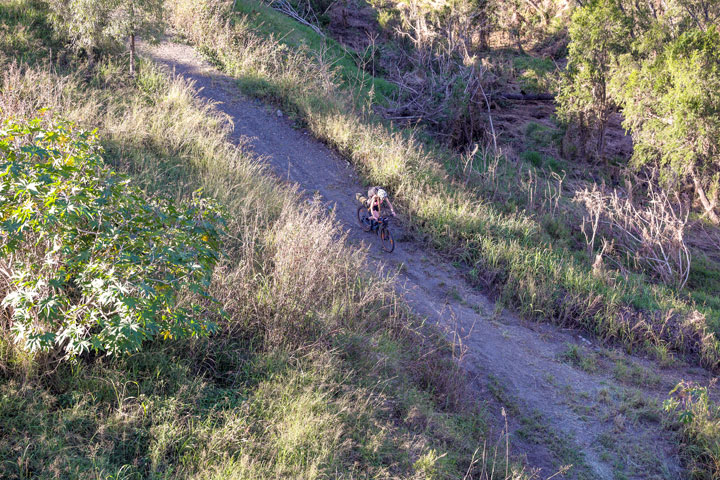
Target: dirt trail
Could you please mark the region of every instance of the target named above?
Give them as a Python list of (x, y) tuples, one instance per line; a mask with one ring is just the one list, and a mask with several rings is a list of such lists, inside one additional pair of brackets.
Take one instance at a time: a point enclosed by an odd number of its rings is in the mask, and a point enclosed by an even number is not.
[[(489, 409), (506, 408), (514, 435), (515, 453), (525, 453), (529, 465), (542, 469), (540, 477), (547, 477), (563, 464), (573, 463), (579, 465), (563, 478), (682, 478), (674, 440), (647, 407), (653, 400), (661, 402), (679, 373), (666, 370), (658, 371), (652, 382), (646, 382), (649, 371), (658, 368), (643, 360), (627, 358), (584, 339), (577, 332), (534, 323), (527, 324), (505, 311), (496, 311), (495, 304), (463, 280), (459, 272), (435, 253), (404, 233), (399, 221), (392, 226), (397, 241), (395, 253), (389, 255), (382, 252), (377, 236), (360, 231), (355, 219), (355, 193), (367, 190), (348, 163), (275, 110), (241, 96), (234, 80), (211, 68), (190, 46), (165, 42), (153, 48), (144, 47), (146, 54), (175, 73), (195, 82), (200, 98), (216, 103), (216, 108), (229, 116), (234, 123), (233, 139), (239, 142), (245, 137), (250, 139), (249, 146), (272, 166), (278, 176), (300, 185), (311, 196), (317, 192), (328, 206), (335, 206), (338, 218), (349, 229), (351, 242), (371, 242), (371, 260), (387, 271), (398, 271), (399, 287), (414, 310), (444, 328), (459, 328), (465, 335), (463, 342), (468, 350), (463, 362), (475, 387), (483, 397), (497, 399)], [(592, 363), (581, 367), (571, 365), (573, 347)]]

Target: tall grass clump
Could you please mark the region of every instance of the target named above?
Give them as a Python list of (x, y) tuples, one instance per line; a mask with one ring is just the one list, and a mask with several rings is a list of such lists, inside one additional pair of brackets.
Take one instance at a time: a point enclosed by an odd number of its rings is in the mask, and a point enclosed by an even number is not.
[(302, 119), (316, 136), (334, 147), (353, 162), (369, 183), (386, 185), (395, 195), (414, 229), (437, 248), (466, 263), (473, 279), (496, 290), (504, 302), (526, 315), (584, 328), (602, 337), (633, 347), (667, 347), (696, 358), (700, 363), (713, 369), (720, 365), (720, 346), (704, 315), (673, 290), (649, 281), (643, 275), (629, 274), (623, 277), (600, 275), (592, 270), (585, 253), (556, 246), (545, 235), (539, 221), (517, 209), (510, 209), (483, 195), (482, 183), (489, 172), (475, 172), (473, 182), (455, 177), (456, 165), (468, 163), (441, 147), (424, 145), (415, 136), (394, 128), (364, 109), (355, 89), (340, 86), (330, 65), (316, 52), (301, 48), (290, 49), (274, 36), (264, 37), (257, 32), (248, 17), (233, 17), (229, 2), (193, 2), (181, 0), (170, 8), (170, 20), (177, 30), (225, 71), (238, 79), (240, 87), (254, 96), (273, 101)]
[(223, 253), (213, 271), (208, 291), (227, 314), (216, 320), (216, 334), (201, 338), (157, 338), (145, 340), (139, 352), (109, 357), (88, 351), (66, 362), (17, 349), (9, 336), (10, 312), (0, 309), (0, 478), (316, 478), (332, 476), (402, 478), (420, 477), (457, 478), (483, 467), (523, 479), (522, 468), (478, 464), (473, 454), (485, 441), (487, 429), (481, 408), (463, 392), (464, 379), (441, 335), (426, 329), (411, 316), (393, 291), (391, 279), (381, 272), (367, 277), (365, 252), (347, 246), (336, 221), (319, 207), (309, 207), (299, 195), (271, 176), (247, 151), (229, 142), (230, 124), (210, 105), (199, 101), (191, 84), (142, 63), (136, 82), (129, 82), (125, 63), (107, 57), (90, 68), (69, 55), (66, 65), (13, 62), (15, 50), (7, 49), (0, 66), (0, 121), (23, 122), (42, 114), (41, 126), (50, 126), (60, 117), (83, 128), (96, 128), (107, 165), (126, 174), (150, 196), (168, 196), (181, 205), (199, 189), (227, 212), (227, 222), (219, 239)]
[(716, 478), (720, 473), (720, 407), (711, 401), (707, 387), (703, 387), (693, 382), (682, 381), (671, 391), (671, 397), (664, 402), (664, 409), (672, 415), (683, 436), (682, 448), (690, 476), (697, 479)]

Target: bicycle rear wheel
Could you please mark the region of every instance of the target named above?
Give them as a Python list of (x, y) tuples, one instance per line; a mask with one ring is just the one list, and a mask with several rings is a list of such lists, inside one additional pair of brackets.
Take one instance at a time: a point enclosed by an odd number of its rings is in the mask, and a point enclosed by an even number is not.
[(357, 218), (359, 223), (361, 227), (366, 232), (370, 231), (371, 225), (368, 219), (369, 216), (367, 208), (364, 206), (360, 206), (357, 210)]
[(384, 226), (380, 231), (380, 236), (382, 243), (383, 248), (387, 253), (391, 253), (394, 249), (394, 240), (392, 235), (389, 229)]

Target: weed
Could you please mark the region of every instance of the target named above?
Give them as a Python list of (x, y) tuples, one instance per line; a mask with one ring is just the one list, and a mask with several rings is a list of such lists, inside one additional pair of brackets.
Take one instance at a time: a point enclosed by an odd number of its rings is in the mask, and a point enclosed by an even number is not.
[(452, 287), (449, 293), (449, 296), (455, 301), (460, 303), (463, 302), (463, 298), (459, 291), (456, 287)]
[(673, 415), (675, 423), (681, 430), (683, 438), (682, 449), (688, 463), (690, 472), (698, 478), (706, 478), (715, 477), (720, 470), (720, 451), (718, 447), (720, 408), (711, 402), (708, 393), (708, 388), (689, 382), (682, 381), (671, 392), (671, 396), (663, 405), (665, 411)]
[(583, 348), (573, 344), (567, 343), (566, 346), (566, 350), (559, 356), (563, 361), (567, 362), (580, 369), (589, 373), (596, 373), (598, 370), (598, 363), (596, 355), (594, 353), (585, 351)]
[(655, 373), (642, 366), (630, 361), (624, 360), (617, 360), (614, 367), (613, 374), (616, 379), (623, 383), (640, 387), (657, 387), (661, 382), (661, 377)]
[(541, 168), (544, 163), (543, 155), (536, 151), (525, 151), (520, 155), (523, 160), (529, 163), (537, 168)]

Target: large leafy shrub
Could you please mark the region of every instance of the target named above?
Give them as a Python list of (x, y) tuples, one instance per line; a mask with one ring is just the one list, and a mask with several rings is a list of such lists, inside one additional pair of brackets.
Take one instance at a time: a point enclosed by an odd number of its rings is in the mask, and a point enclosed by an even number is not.
[(0, 298), (3, 304), (0, 314), (10, 318), (10, 330), (16, 342), (31, 351), (57, 349), (69, 357), (91, 350), (115, 353), (137, 350), (145, 339), (160, 335), (165, 338), (207, 334), (214, 328), (209, 320), (216, 307), (208, 292), (212, 273), (219, 258), (219, 229), (222, 219), (213, 203), (195, 196), (188, 206), (178, 206), (166, 200), (149, 198), (126, 177), (114, 172), (102, 161), (102, 151), (93, 134), (60, 123), (44, 129), (37, 119), (29, 124), (9, 123), (0, 128)]

